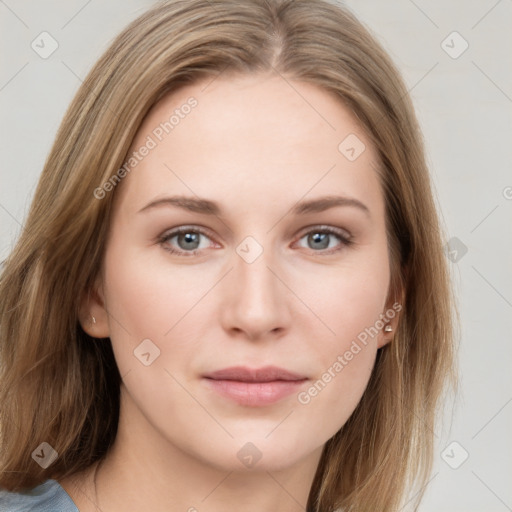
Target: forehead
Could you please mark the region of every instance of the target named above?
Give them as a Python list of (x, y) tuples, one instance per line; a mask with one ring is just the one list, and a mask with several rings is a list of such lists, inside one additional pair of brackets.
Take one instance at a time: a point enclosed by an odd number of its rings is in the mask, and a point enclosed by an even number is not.
[(294, 81), (273, 75), (222, 75), (214, 79), (208, 78), (186, 86), (166, 96), (153, 106), (137, 132), (128, 156), (146, 146), (150, 148), (140, 160), (134, 161), (122, 194), (127, 194), (139, 205), (135, 195), (147, 199), (166, 191), (229, 199), (230, 194), (256, 196), (262, 201), (275, 202), (284, 194), (297, 200), (305, 195), (338, 192), (362, 196), (378, 205), (380, 192), (376, 171), (378, 165), (375, 150), (354, 116), (335, 95), (313, 84)]

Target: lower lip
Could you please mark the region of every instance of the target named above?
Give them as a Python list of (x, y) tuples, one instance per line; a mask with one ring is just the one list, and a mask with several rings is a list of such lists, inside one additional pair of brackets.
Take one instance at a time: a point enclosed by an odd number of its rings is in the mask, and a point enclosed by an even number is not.
[(206, 378), (205, 380), (210, 387), (220, 394), (236, 402), (241, 405), (250, 406), (263, 406), (272, 404), (277, 402), (285, 397), (297, 392), (307, 379), (295, 381), (250, 382), (246, 382), (227, 380), (216, 380)]

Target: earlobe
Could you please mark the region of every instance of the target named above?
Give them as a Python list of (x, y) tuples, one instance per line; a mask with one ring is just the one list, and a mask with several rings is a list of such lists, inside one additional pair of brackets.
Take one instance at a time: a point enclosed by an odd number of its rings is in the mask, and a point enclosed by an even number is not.
[(109, 324), (108, 319), (108, 315), (105, 304), (101, 278), (99, 276), (95, 282), (93, 288), (84, 292), (81, 303), (79, 317), (80, 324), (83, 330), (92, 337), (97, 338), (105, 338), (110, 336)]
[(395, 332), (394, 323), (392, 323), (391, 322), (386, 324), (382, 330), (381, 336), (379, 337), (378, 346), (379, 349), (391, 342), (394, 336), (394, 330)]
[(403, 307), (404, 292), (401, 286), (399, 293), (395, 293), (394, 296), (399, 298), (393, 302), (389, 301), (387, 309), (382, 315), (385, 323), (379, 336), (377, 345), (379, 349), (392, 342), (398, 328), (399, 321)]

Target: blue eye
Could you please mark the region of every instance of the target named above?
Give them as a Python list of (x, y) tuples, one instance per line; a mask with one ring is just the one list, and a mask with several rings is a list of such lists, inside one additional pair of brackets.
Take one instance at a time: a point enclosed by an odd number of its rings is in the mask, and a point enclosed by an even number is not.
[[(201, 236), (208, 238), (206, 232), (200, 229), (188, 227), (184, 226), (176, 229), (166, 234), (159, 239), (159, 243), (163, 246), (164, 249), (174, 254), (177, 254), (185, 256), (192, 256), (196, 255), (198, 251), (206, 247), (200, 247)], [(176, 243), (180, 246), (177, 250), (175, 246), (170, 245), (170, 242), (176, 237)]]
[[(339, 251), (345, 246), (350, 246), (353, 242), (350, 237), (346, 235), (344, 231), (329, 227), (320, 227), (309, 231), (299, 241), (305, 238), (309, 248), (315, 250), (312, 252), (320, 252), (323, 254), (330, 254)], [(334, 236), (340, 243), (337, 245), (332, 246), (331, 242)]]
[[(206, 231), (197, 227), (192, 227), (182, 226), (171, 231), (160, 237), (158, 241), (163, 248), (170, 253), (186, 257), (195, 256), (202, 250), (212, 246), (208, 244), (201, 246), (201, 237), (211, 240)], [(345, 231), (330, 227), (323, 226), (319, 226), (305, 233), (299, 240), (307, 239), (308, 248), (314, 252), (324, 255), (328, 255), (341, 250), (345, 247), (354, 244), (349, 234), (348, 237)], [(330, 242), (334, 239), (338, 239), (338, 243), (333, 246)]]

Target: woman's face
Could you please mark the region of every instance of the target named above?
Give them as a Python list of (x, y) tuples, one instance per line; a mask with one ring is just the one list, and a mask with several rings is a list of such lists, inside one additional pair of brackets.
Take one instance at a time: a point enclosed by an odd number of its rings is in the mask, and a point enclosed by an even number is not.
[(150, 111), (139, 130), (130, 151), (132, 166), (117, 186), (111, 228), (98, 289), (99, 301), (88, 310), (97, 320), (86, 329), (95, 336), (110, 336), (122, 380), (122, 420), (136, 428), (138, 437), (156, 439), (162, 452), (177, 450), (214, 467), (233, 470), (254, 466), (265, 469), (283, 468), (310, 457), (319, 457), (322, 446), (347, 421), (360, 399), (370, 377), (376, 352), (392, 336), (382, 329), (384, 321), (395, 315), (396, 308), (386, 301), (390, 279), (383, 196), (376, 172), (377, 154), (349, 111), (329, 93), (310, 84), (261, 75), (221, 77), (188, 86), (164, 98)]

